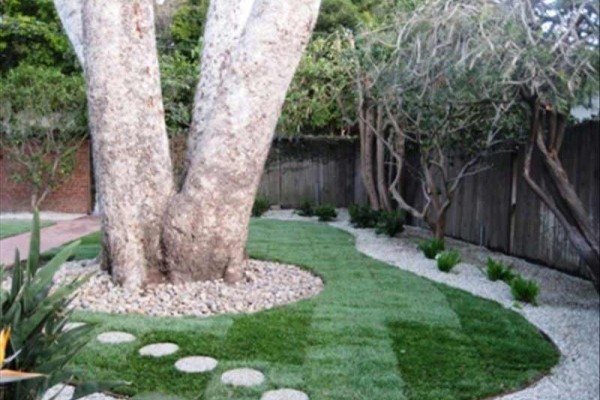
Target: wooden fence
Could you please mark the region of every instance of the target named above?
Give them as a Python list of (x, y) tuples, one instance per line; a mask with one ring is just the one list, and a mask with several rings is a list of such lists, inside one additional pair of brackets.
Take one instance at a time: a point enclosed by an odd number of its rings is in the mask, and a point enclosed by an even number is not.
[[(466, 178), (456, 195), (454, 202), (448, 213), (447, 232), (449, 236), (536, 261), (575, 275), (587, 276), (584, 266), (568, 239), (562, 226), (529, 188), (522, 176), (523, 150), (515, 154), (501, 154), (492, 159), (492, 168), (480, 174)], [(323, 138), (279, 139), (274, 143), (258, 194), (268, 197), (271, 203), (286, 207), (296, 207), (306, 199), (318, 204), (332, 204), (339, 207), (346, 207), (353, 203), (366, 203), (366, 198), (360, 175), (359, 160), (359, 143), (355, 139), (335, 140)], [(561, 155), (566, 170), (586, 208), (591, 214), (598, 230), (600, 217), (600, 135), (598, 122), (589, 122), (570, 129), (567, 133)], [(423, 200), (417, 181), (408, 177), (403, 181), (403, 189), (413, 204)], [(532, 175), (537, 176), (541, 167), (541, 161), (533, 158)], [(421, 221), (409, 219), (408, 224), (424, 226)]]

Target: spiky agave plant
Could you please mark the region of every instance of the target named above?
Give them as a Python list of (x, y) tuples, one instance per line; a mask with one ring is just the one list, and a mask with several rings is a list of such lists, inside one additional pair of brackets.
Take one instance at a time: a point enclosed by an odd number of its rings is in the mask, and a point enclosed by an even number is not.
[[(34, 214), (30, 244), (29, 255), (26, 263), (22, 263), (17, 250), (11, 276), (12, 282), (9, 290), (0, 287), (0, 327), (6, 328), (2, 331), (2, 356), (4, 363), (11, 368), (8, 373), (3, 370), (0, 385), (0, 393), (3, 399), (35, 400), (42, 397), (43, 393), (53, 385), (72, 381), (74, 374), (64, 367), (67, 363), (89, 340), (89, 333), (93, 327), (86, 325), (68, 330), (63, 329), (71, 316), (72, 311), (67, 307), (73, 298), (75, 292), (90, 276), (78, 277), (51, 290), (54, 277), (64, 262), (73, 254), (80, 242), (75, 242), (68, 245), (44, 265), (40, 265), (40, 227), (39, 214), (36, 210)], [(101, 390), (105, 385), (87, 383), (76, 388), (73, 399)], [(15, 375), (15, 371), (31, 371), (30, 379), (10, 379), (21, 375)], [(0, 266), (0, 282), (4, 282), (7, 270), (4, 266)]]

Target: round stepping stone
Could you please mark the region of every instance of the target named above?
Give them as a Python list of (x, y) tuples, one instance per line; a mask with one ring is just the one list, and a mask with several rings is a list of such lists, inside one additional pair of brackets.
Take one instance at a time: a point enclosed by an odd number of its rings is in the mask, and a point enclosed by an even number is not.
[(115, 344), (132, 342), (136, 339), (134, 335), (124, 332), (115, 331), (106, 332), (102, 333), (97, 336), (97, 340), (103, 343), (110, 344)]
[(65, 324), (62, 330), (65, 332), (78, 328), (85, 325), (85, 323), (79, 322), (71, 322)]
[(175, 364), (175, 368), (181, 372), (192, 373), (199, 373), (211, 371), (215, 369), (218, 363), (216, 359), (210, 357), (198, 356), (192, 356), (179, 359)]
[(240, 368), (227, 371), (221, 375), (221, 381), (223, 384), (227, 384), (235, 386), (242, 386), (247, 387), (259, 385), (263, 383), (265, 379), (264, 375), (259, 371), (253, 369), (245, 368)]
[(309, 397), (303, 392), (297, 390), (289, 389), (281, 389), (277, 390), (274, 390), (266, 392), (262, 395), (261, 400), (309, 400)]
[(142, 347), (139, 351), (140, 356), (164, 357), (162, 356), (170, 355), (178, 351), (179, 347), (175, 344), (171, 343), (157, 343)]

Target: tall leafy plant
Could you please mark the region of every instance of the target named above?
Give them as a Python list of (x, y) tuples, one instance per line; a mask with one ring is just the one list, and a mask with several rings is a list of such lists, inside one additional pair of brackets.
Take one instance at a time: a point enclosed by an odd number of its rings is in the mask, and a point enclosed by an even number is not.
[[(36, 210), (34, 217), (28, 259), (22, 264), (17, 250), (11, 276), (11, 285), (9, 289), (0, 289), (0, 327), (5, 332), (11, 331), (10, 340), (6, 350), (8, 365), (12, 371), (33, 371), (44, 376), (35, 379), (21, 380), (0, 386), (0, 393), (3, 399), (33, 400), (40, 398), (47, 389), (56, 384), (71, 381), (76, 376), (65, 367), (68, 362), (89, 340), (90, 324), (65, 331), (65, 326), (71, 317), (72, 311), (68, 307), (76, 290), (86, 281), (88, 277), (78, 277), (58, 287), (52, 287), (54, 276), (79, 245), (78, 241), (68, 245), (44, 265), (40, 265), (40, 226), (39, 215)], [(78, 385), (75, 391), (74, 400), (112, 384), (87, 383)], [(3, 265), (0, 269), (0, 282), (4, 282), (9, 272)]]

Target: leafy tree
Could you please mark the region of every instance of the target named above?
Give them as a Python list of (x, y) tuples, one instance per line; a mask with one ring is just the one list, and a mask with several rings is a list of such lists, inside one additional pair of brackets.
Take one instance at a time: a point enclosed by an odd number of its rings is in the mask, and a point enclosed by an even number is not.
[(28, 184), (30, 188), (32, 208), (37, 208), (52, 191), (63, 183), (72, 173), (75, 166), (75, 154), (87, 132), (87, 122), (85, 116), (85, 92), (83, 79), (76, 75), (65, 75), (57, 69), (22, 65), (9, 71), (0, 81), (0, 141), (4, 155), (13, 161), (11, 173), (14, 180)]
[[(508, 150), (515, 137), (513, 106), (515, 101), (499, 79), (493, 65), (501, 55), (488, 46), (480, 35), (480, 27), (495, 27), (495, 34), (501, 35), (504, 31), (496, 23), (497, 13), (503, 11), (496, 3), (483, 1), (476, 5), (448, 0), (434, 0), (424, 4), (411, 13), (398, 13), (390, 28), (363, 33), (356, 38), (354, 62), (359, 101), (357, 105), (364, 157), (363, 164), (363, 177), (373, 207), (389, 208), (388, 191), (399, 206), (414, 217), (422, 219), (430, 226), (437, 240), (444, 238), (446, 213), (452, 203), (455, 194), (464, 179), (485, 169), (487, 157), (495, 152)], [(420, 180), (425, 201), (421, 208), (406, 200), (398, 187), (405, 169)], [(405, 152), (410, 145), (418, 153), (417, 162), (410, 162)], [(386, 180), (389, 169), (385, 169), (385, 161), (392, 165), (393, 177), (390, 181)], [(375, 146), (376, 161), (369, 156)]]
[(78, 70), (77, 62), (66, 37), (63, 32), (52, 1), (48, 0), (4, 0), (0, 5), (0, 73), (4, 73), (22, 63), (33, 65), (56, 67), (68, 73)]

